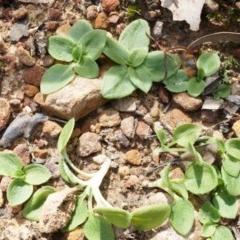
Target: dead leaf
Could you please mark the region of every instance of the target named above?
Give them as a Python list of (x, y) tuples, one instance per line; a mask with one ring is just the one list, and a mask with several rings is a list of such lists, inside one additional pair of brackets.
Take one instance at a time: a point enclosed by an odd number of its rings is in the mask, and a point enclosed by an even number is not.
[(190, 26), (191, 30), (195, 31), (199, 30), (199, 27), (201, 19), (201, 14), (203, 6), (205, 2), (205, 0), (162, 0), (161, 2), (161, 6), (169, 9), (173, 14), (173, 20), (176, 21), (181, 21), (185, 20)]

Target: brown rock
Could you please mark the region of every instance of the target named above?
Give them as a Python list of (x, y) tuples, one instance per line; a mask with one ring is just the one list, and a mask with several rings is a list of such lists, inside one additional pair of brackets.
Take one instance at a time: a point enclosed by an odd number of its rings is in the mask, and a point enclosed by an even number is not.
[(122, 166), (121, 168), (120, 166), (118, 172), (121, 177), (124, 177), (130, 174), (130, 170), (128, 166)]
[(84, 237), (83, 229), (81, 228), (77, 228), (75, 229), (70, 232), (64, 234), (63, 239), (64, 240), (82, 240), (86, 239)]
[(24, 144), (18, 144), (13, 150), (14, 153), (21, 158), (24, 164), (26, 165), (30, 163), (30, 154), (29, 149), (26, 143), (22, 143)]
[(100, 126), (105, 127), (110, 127), (117, 126), (121, 123), (121, 119), (118, 111), (117, 111), (113, 109), (109, 109), (105, 111), (99, 116), (99, 120)]
[(46, 22), (46, 29), (53, 32), (54, 31), (58, 28), (59, 24), (57, 21), (48, 21), (50, 22)]
[(15, 20), (19, 20), (27, 17), (28, 16), (28, 12), (26, 8), (23, 7), (18, 9), (14, 11), (13, 11), (12, 15)]
[(102, 97), (100, 93), (101, 86), (102, 82), (100, 79), (88, 79), (77, 76), (71, 83), (60, 90), (47, 96), (44, 96), (40, 93), (37, 94), (34, 99), (42, 108), (45, 111), (50, 115), (53, 115), (62, 119), (66, 119), (67, 120), (73, 117), (77, 120), (85, 116), (89, 113), (97, 109), (107, 101), (107, 100)]
[(209, 110), (202, 110), (201, 113), (201, 118), (202, 122), (209, 123), (215, 123), (217, 120), (219, 115), (219, 111)]
[(137, 136), (141, 139), (144, 139), (152, 134), (152, 130), (149, 125), (142, 121), (139, 121), (137, 125), (136, 132)]
[(125, 160), (129, 163), (133, 165), (141, 165), (142, 160), (142, 156), (140, 152), (137, 150), (132, 149), (134, 150), (129, 150), (129, 151), (125, 153)]
[(90, 5), (87, 9), (86, 13), (86, 17), (88, 20), (92, 20), (96, 18), (98, 16), (98, 12), (97, 7), (96, 5)]
[(18, 47), (20, 48), (17, 48), (16, 52), (16, 56), (20, 59), (18, 60), (25, 65), (29, 66), (33, 66), (35, 64), (35, 60), (34, 58), (30, 56), (30, 54), (27, 50), (22, 47)]
[(108, 13), (116, 10), (117, 8), (120, 4), (119, 0), (102, 0), (102, 7), (104, 11)]
[(45, 68), (43, 68), (38, 65), (34, 65), (33, 67), (28, 68), (23, 71), (22, 78), (23, 79), (25, 83), (30, 84), (36, 86), (40, 86), (40, 83), (45, 70), (43, 69)]
[(108, 17), (104, 12), (100, 12), (96, 18), (95, 22), (94, 27), (98, 29), (100, 28), (101, 29), (106, 29), (108, 26), (109, 22)]
[(60, 9), (50, 8), (48, 12), (48, 19), (52, 21), (60, 20), (58, 19), (60, 18), (62, 14), (60, 10), (58, 10)]
[(98, 134), (89, 132), (85, 132), (87, 133), (82, 134), (79, 139), (79, 155), (83, 157), (87, 156), (93, 153), (95, 153), (101, 151), (102, 147), (101, 148), (100, 138)]
[(62, 127), (58, 124), (52, 121), (46, 121), (43, 123), (42, 130), (43, 135), (54, 138), (57, 137), (60, 133), (62, 129)]
[(170, 99), (170, 95), (167, 89), (166, 89), (162, 86), (160, 86), (158, 91), (158, 95), (162, 103), (169, 103)]
[(236, 121), (233, 125), (232, 128), (234, 132), (237, 137), (240, 137), (240, 120)]
[(135, 112), (137, 108), (137, 99), (132, 97), (127, 97), (117, 100), (113, 101), (113, 104), (114, 108), (121, 112)]
[(166, 121), (167, 125), (168, 124), (174, 129), (178, 126), (182, 124), (189, 123), (193, 122), (192, 121), (192, 120), (189, 116), (178, 109), (174, 109), (170, 111), (166, 114), (166, 115), (164, 120), (162, 121)]
[(9, 102), (4, 98), (0, 98), (0, 131), (4, 129), (8, 123), (10, 116), (11, 112), (11, 108)]
[(38, 87), (28, 84), (27, 84), (23, 86), (23, 91), (26, 96), (30, 97), (34, 97), (39, 91)]
[(189, 112), (198, 110), (202, 105), (202, 103), (203, 103), (201, 98), (196, 98), (189, 96), (186, 92), (182, 92), (182, 93), (175, 94), (173, 97), (173, 101), (184, 110)]
[(134, 117), (130, 116), (131, 117), (124, 118), (121, 122), (121, 129), (124, 135), (125, 135), (129, 138), (131, 139), (133, 138), (135, 134), (136, 124)]

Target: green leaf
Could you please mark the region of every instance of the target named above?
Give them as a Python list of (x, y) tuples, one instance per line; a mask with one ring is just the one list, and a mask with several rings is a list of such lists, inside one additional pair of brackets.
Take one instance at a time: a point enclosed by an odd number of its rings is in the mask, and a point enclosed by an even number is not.
[(136, 88), (131, 82), (128, 75), (128, 70), (126, 66), (114, 66), (109, 69), (104, 75), (103, 79), (103, 83), (101, 91), (101, 94), (106, 98), (111, 99), (115, 99), (122, 98), (131, 94)]
[(197, 76), (197, 80), (199, 80), (199, 81), (204, 79), (205, 77), (205, 73), (203, 69), (198, 69)]
[(40, 164), (31, 164), (26, 166), (25, 166), (23, 170), (24, 170), (26, 176), (25, 181), (26, 182), (33, 185), (39, 185), (46, 182), (50, 179), (52, 175), (50, 171), (44, 166)]
[(43, 75), (40, 85), (41, 93), (44, 94), (49, 94), (55, 92), (59, 90), (65, 86), (69, 83), (74, 79), (75, 75), (72, 69), (72, 66), (70, 65), (56, 64), (54, 65), (48, 69), (47, 69)]
[(71, 219), (68, 223), (66, 227), (64, 227), (63, 231), (70, 231), (74, 229), (78, 226), (85, 222), (89, 215), (88, 209), (87, 206), (84, 201), (85, 197), (85, 195), (80, 195), (79, 197), (78, 195), (76, 202), (76, 206), (71, 218)]
[(208, 238), (206, 237), (210, 237), (215, 233), (216, 229), (216, 225), (211, 223), (207, 223), (202, 226), (200, 236)]
[(134, 85), (145, 93), (147, 94), (149, 91), (152, 85), (152, 81), (149, 79), (144, 76), (146, 75), (138, 75), (136, 69), (135, 69), (131, 67), (129, 67), (128, 70), (129, 77), (133, 85)]
[(108, 37), (107, 36), (106, 45), (105, 43), (105, 48), (103, 49), (103, 53), (112, 60), (117, 63), (122, 65), (126, 64), (130, 55), (129, 51), (121, 44), (116, 40), (112, 38)]
[(187, 200), (179, 199), (181, 200), (178, 200), (174, 201), (171, 207), (170, 223), (176, 231), (182, 235), (185, 235), (189, 233), (192, 228), (194, 221), (194, 208), (191, 202)]
[(217, 227), (215, 232), (211, 239), (214, 240), (234, 240), (234, 238), (231, 232), (227, 227), (223, 226), (218, 226), (220, 227)]
[(177, 93), (180, 92), (186, 91), (188, 87), (188, 77), (184, 70), (178, 70), (178, 72), (174, 75), (173, 75), (162, 82), (166, 85), (165, 86), (169, 91)]
[(240, 163), (239, 159), (237, 159), (229, 155), (224, 154), (222, 157), (222, 165), (225, 171), (230, 175), (234, 177), (237, 177), (239, 175), (240, 171)]
[(157, 130), (156, 133), (157, 138), (159, 141), (161, 145), (161, 147), (165, 146), (167, 143), (167, 136), (165, 131), (161, 130)]
[(82, 37), (83, 36), (87, 33), (91, 31), (93, 31), (92, 25), (87, 21), (83, 19), (82, 20), (74, 24), (70, 29), (68, 33), (68, 37), (72, 39), (73, 41), (77, 43)]
[(202, 69), (204, 72), (206, 77), (211, 75), (215, 73), (219, 70), (220, 66), (220, 59), (217, 53), (209, 52), (204, 52), (206, 53), (202, 53), (198, 59), (196, 64), (197, 64), (198, 69)]
[(62, 130), (59, 136), (57, 146), (59, 152), (61, 153), (65, 150), (68, 143), (68, 141), (69, 141), (73, 131), (75, 125), (75, 121), (74, 118), (71, 118), (65, 125)]
[(155, 205), (150, 205), (141, 207), (136, 209), (132, 212), (132, 219), (131, 221), (133, 225), (137, 230), (142, 231), (146, 231), (150, 230), (159, 226), (165, 222), (169, 216), (171, 210), (169, 205), (163, 204), (153, 204)]
[(112, 226), (107, 220), (102, 217), (98, 216), (90, 215), (88, 219), (83, 228), (83, 233), (84, 231), (85, 237), (89, 240), (113, 240), (115, 239), (114, 232)]
[(136, 67), (143, 63), (143, 62), (146, 57), (148, 53), (148, 49), (147, 47), (143, 47), (143, 48), (132, 50), (128, 60), (128, 64), (133, 67)]
[(181, 146), (188, 148), (189, 144), (194, 144), (195, 142), (199, 137), (201, 133), (202, 128), (198, 125), (194, 124), (183, 124), (178, 127), (177, 127), (173, 133), (173, 142)]
[(187, 200), (188, 198), (188, 193), (184, 184), (176, 181), (176, 182), (173, 180), (170, 181), (170, 186), (171, 190), (178, 194), (179, 195), (183, 198)]
[(201, 165), (200, 165), (195, 162), (189, 164), (186, 170), (185, 175), (185, 180), (186, 178), (185, 184), (186, 188), (191, 192), (195, 194), (204, 194), (209, 192), (213, 190), (218, 184), (218, 176), (216, 171), (214, 167), (213, 167), (209, 164), (203, 161)]
[(221, 217), (231, 219), (235, 219), (237, 215), (238, 209), (238, 201), (237, 197), (229, 195), (226, 191), (223, 191), (215, 193), (213, 200), (213, 203), (216, 209), (218, 209), (219, 213), (220, 213)]
[(65, 37), (59, 36), (50, 36), (49, 39), (48, 51), (51, 56), (56, 59), (62, 61), (69, 62), (73, 61), (72, 52), (74, 48), (77, 45), (70, 39)]
[(132, 215), (128, 212), (125, 210), (118, 208), (111, 208), (97, 207), (93, 209), (95, 214), (96, 213), (103, 215), (111, 224), (112, 224), (120, 228), (125, 228), (129, 227), (131, 223), (131, 219)]
[(43, 205), (49, 194), (55, 192), (55, 188), (54, 188), (50, 186), (44, 186), (42, 187), (36, 191), (25, 205), (23, 210), (23, 214), (24, 218), (25, 218), (32, 221), (39, 221), (42, 208)]
[(165, 53), (161, 51), (151, 51), (153, 52), (148, 53), (145, 59), (142, 64), (135, 68), (137, 75), (142, 77), (143, 79), (147, 79), (147, 81), (159, 82), (164, 79), (165, 75), (165, 71), (164, 56)]
[(124, 46), (130, 51), (144, 47), (148, 47), (150, 40), (149, 35), (150, 37), (150, 28), (146, 20), (139, 19), (130, 23), (122, 32), (119, 38), (119, 42)]
[(218, 99), (222, 98), (226, 98), (230, 95), (231, 91), (231, 88), (229, 84), (220, 84), (216, 90), (214, 94), (214, 99), (220, 100)]
[(81, 61), (83, 53), (82, 48), (81, 46), (77, 46), (73, 49), (72, 54), (74, 61), (77, 61), (75, 62), (80, 61)]
[(23, 164), (22, 160), (17, 156), (11, 153), (7, 152), (0, 152), (0, 175), (12, 177), (19, 177), (22, 175), (23, 175), (22, 169), (24, 165)]
[(222, 177), (224, 184), (225, 188), (229, 194), (233, 196), (237, 196), (240, 195), (240, 174), (236, 177), (234, 177), (228, 174), (223, 167), (221, 169)]
[(225, 147), (226, 151), (228, 154), (236, 159), (239, 159), (240, 161), (240, 138), (232, 138), (228, 140), (225, 143)]
[(19, 205), (23, 203), (29, 199), (33, 192), (33, 186), (27, 183), (21, 179), (17, 178), (13, 180), (12, 181), (8, 187), (7, 190), (7, 199), (11, 206), (14, 206)]
[(220, 221), (221, 217), (218, 210), (208, 201), (206, 201), (199, 210), (199, 219), (202, 224), (213, 223), (218, 223)]
[(74, 67), (74, 71), (81, 76), (87, 78), (95, 78), (99, 76), (99, 69), (98, 65), (95, 61), (90, 58), (86, 56), (85, 56), (81, 59), (80, 63), (75, 64)]
[(85, 55), (90, 58), (94, 60), (95, 60), (100, 57), (102, 53), (105, 46), (106, 40), (107, 39), (106, 35), (106, 31), (102, 30), (92, 30), (94, 31), (90, 31), (85, 34), (84, 35), (80, 40), (78, 44), (82, 47), (84, 54)]
[(167, 53), (164, 52), (165, 56), (164, 54), (164, 68), (166, 68), (165, 70), (165, 74), (164, 78), (166, 79), (174, 75), (175, 74), (176, 74), (180, 67), (182, 63), (181, 59), (177, 54), (173, 54)]
[(199, 80), (195, 77), (194, 77), (189, 80), (188, 87), (187, 91), (189, 95), (193, 97), (197, 97), (204, 91), (205, 85), (205, 81), (203, 80)]

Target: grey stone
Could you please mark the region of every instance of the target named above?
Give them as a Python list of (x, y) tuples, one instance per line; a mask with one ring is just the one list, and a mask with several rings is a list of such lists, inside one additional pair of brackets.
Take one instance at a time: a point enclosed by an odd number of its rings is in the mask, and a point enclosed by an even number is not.
[(40, 105), (42, 109), (50, 115), (67, 120), (73, 117), (77, 120), (85, 116), (89, 113), (97, 109), (107, 101), (107, 100), (102, 97), (100, 93), (100, 90), (102, 82), (100, 79), (89, 79), (78, 76), (71, 83), (60, 90), (54, 93), (44, 96), (43, 94), (39, 93), (35, 96), (34, 100)]

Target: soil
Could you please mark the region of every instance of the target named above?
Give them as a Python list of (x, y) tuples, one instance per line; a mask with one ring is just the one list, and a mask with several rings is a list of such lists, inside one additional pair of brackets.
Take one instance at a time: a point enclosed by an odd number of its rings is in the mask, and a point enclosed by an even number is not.
[[(160, 155), (155, 151), (159, 145), (154, 133), (154, 129), (159, 128), (165, 129), (170, 133), (181, 123), (191, 122), (202, 124), (204, 128), (227, 139), (240, 133), (231, 128), (239, 119), (238, 110), (229, 121), (225, 121), (227, 116), (224, 110), (216, 111), (205, 111), (196, 106), (190, 112), (186, 103), (182, 105), (173, 100), (174, 94), (169, 92), (160, 84), (155, 84), (147, 95), (139, 91), (135, 92), (126, 100), (132, 103), (132, 109), (119, 109), (119, 103), (123, 100), (111, 101), (78, 121), (68, 147), (69, 156), (75, 165), (87, 172), (94, 171), (100, 167), (91, 159), (101, 153), (111, 156), (112, 165), (100, 188), (108, 201), (114, 206), (130, 210), (158, 200), (166, 195), (159, 196), (160, 190), (145, 188), (143, 182), (157, 180), (160, 171), (165, 164), (174, 159), (172, 155), (164, 154)], [(94, 5), (98, 10), (97, 15), (102, 13), (99, 1), (61, 0), (50, 3), (41, 3), (42, 1), (10, 1), (0, 0), (0, 97), (8, 101), (11, 115), (6, 117), (6, 124), (0, 133), (2, 137), (4, 131), (17, 115), (23, 111), (27, 111), (32, 113), (41, 112), (41, 108), (34, 102), (34, 97), (39, 91), (39, 83), (43, 71), (53, 63), (47, 52), (47, 37), (55, 34), (59, 27), (67, 23), (72, 25), (80, 19), (89, 19), (89, 8)], [(173, 21), (171, 12), (161, 7), (158, 0), (139, 1), (123, 0), (116, 9), (107, 13), (107, 17), (114, 15), (118, 18), (117, 23), (110, 23), (102, 22), (99, 26), (106, 29), (117, 37), (127, 24), (131, 21), (138, 18), (147, 19), (152, 31), (157, 21), (162, 21), (163, 27), (157, 35), (152, 34), (151, 49), (159, 49), (180, 54), (185, 62), (196, 59), (202, 49), (210, 48), (218, 51), (228, 71), (234, 94), (239, 95), (240, 48), (239, 44), (218, 42), (210, 45), (202, 44), (192, 49), (187, 48), (190, 43), (207, 34), (218, 32), (240, 32), (239, 10), (236, 6), (235, 1), (216, 1), (220, 8), (214, 9), (205, 6), (202, 13), (199, 31), (193, 32), (185, 21), (177, 22)], [(49, 164), (52, 169), (57, 166), (59, 156), (56, 147), (58, 134), (64, 124), (53, 120), (50, 130), (43, 123), (34, 129), (33, 133), (28, 139), (20, 138), (15, 141), (10, 146), (2, 147), (0, 151), (12, 150), (23, 159), (25, 165), (34, 162), (45, 164)], [(22, 219), (22, 205), (17, 208), (10, 207), (6, 199), (6, 191), (7, 179), (0, 176), (0, 188), (3, 195), (1, 198), (0, 219), (9, 220), (5, 227), (0, 225), (0, 239), (16, 240), (21, 238), (3, 232), (16, 220), (21, 228)], [(164, 238), (154, 238), (163, 228), (140, 233), (131, 228), (126, 230), (116, 229), (117, 240), (135, 239), (146, 240)], [(92, 154), (84, 156), (79, 156), (79, 142), (83, 134), (94, 133), (100, 146), (94, 149)], [(72, 235), (59, 231), (48, 235), (40, 235), (21, 239), (85, 239), (79, 234), (76, 238)], [(56, 169), (53, 179), (47, 184), (61, 189), (66, 185)], [(124, 121), (133, 123), (128, 136), (122, 133)], [(194, 230), (190, 236), (183, 239), (201, 239)], [(174, 166), (172, 174), (181, 174), (180, 166)], [(26, 77), (26, 70), (38, 65), (31, 73), (30, 77)], [(237, 227), (238, 218), (227, 224)], [(188, 72), (194, 71), (194, 66), (186, 67)], [(91, 17), (91, 23), (96, 25), (96, 17)], [(106, 114), (106, 125), (100, 117)], [(205, 96), (200, 96), (200, 105), (205, 100)], [(178, 237), (167, 237), (163, 239), (182, 239)], [(22, 49), (18, 54), (15, 49)], [(17, 28), (20, 32), (13, 29), (18, 24)], [(129, 13), (134, 6), (135, 11)], [(27, 60), (21, 60), (25, 55)]]

